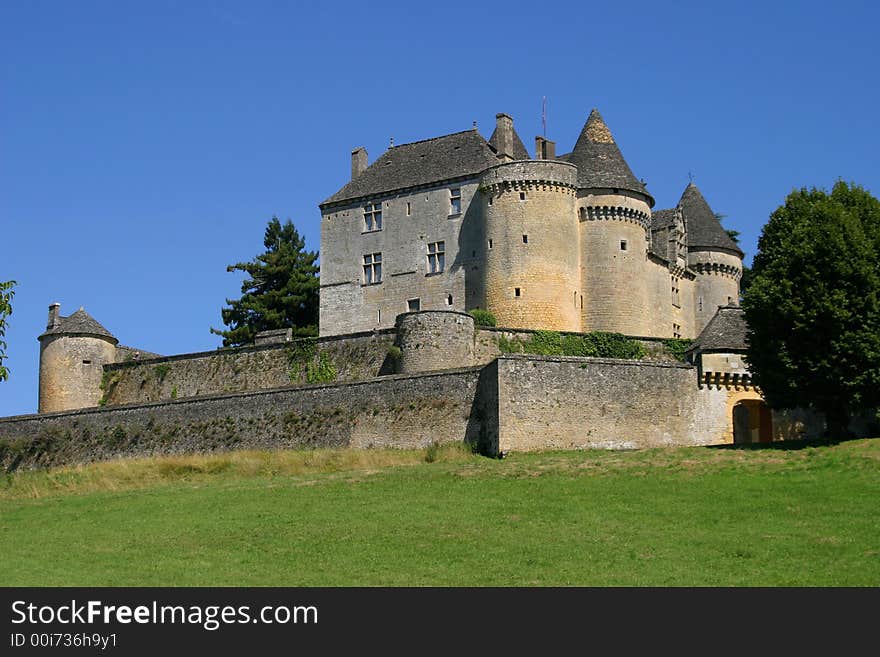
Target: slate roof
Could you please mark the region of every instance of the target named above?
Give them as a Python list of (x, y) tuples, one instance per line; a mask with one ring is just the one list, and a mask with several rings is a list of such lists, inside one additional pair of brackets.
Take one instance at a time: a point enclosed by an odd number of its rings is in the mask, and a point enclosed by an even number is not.
[(664, 209), (652, 211), (652, 215), (651, 226), (652, 230), (656, 230), (661, 229), (676, 223), (675, 217), (676, 209), (672, 208), (673, 209)]
[(724, 306), (718, 308), (715, 314), (688, 350), (690, 352), (695, 351), (708, 352), (712, 351), (731, 352), (741, 352), (746, 350), (748, 345), (747, 338), (747, 325), (743, 308), (735, 306)]
[(645, 186), (634, 175), (624, 159), (607, 126), (598, 111), (593, 109), (571, 153), (556, 158), (578, 166), (578, 187), (583, 188), (620, 188), (645, 194), (651, 198), (650, 205), (654, 203)]
[(723, 248), (737, 253), (741, 259), (745, 255), (733, 239), (729, 236), (696, 186), (692, 181), (686, 188), (679, 202), (681, 207), (688, 237), (688, 247)]
[(81, 308), (68, 317), (59, 317), (59, 326), (48, 328), (43, 335), (60, 334), (81, 334), (103, 336), (117, 340), (112, 334), (92, 317), (82, 308)]
[(363, 172), (338, 192), (324, 201), (322, 205), (355, 199), (477, 174), (499, 163), (488, 142), (474, 129), (430, 139), (391, 147)]
[[(515, 160), (521, 160), (532, 159), (516, 131), (514, 128), (513, 133), (513, 156)], [(492, 134), (488, 142), (493, 151), (497, 153), (497, 142), (496, 138), (497, 132), (497, 128)]]

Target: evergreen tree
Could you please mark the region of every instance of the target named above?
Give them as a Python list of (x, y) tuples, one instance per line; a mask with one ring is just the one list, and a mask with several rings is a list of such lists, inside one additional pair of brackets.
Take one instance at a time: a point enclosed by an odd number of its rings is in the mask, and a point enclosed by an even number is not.
[(317, 265), (318, 253), (304, 250), (305, 242), (289, 219), (283, 226), (277, 217), (273, 217), (266, 228), (264, 242), (266, 252), (257, 256), (253, 261), (227, 266), (227, 272), (244, 271), (248, 276), (241, 285), (242, 298), (235, 300), (226, 299), (229, 308), (222, 308), (222, 320), (230, 329), (222, 330), (211, 328), (211, 333), (223, 336), (223, 346), (239, 346), (252, 343), (257, 332), (291, 327), (295, 336), (317, 336), (318, 330), (319, 269)]
[(6, 352), (7, 344), (5, 340), (5, 334), (9, 316), (12, 312), (11, 302), (15, 292), (12, 288), (16, 285), (16, 281), (8, 281), (4, 282), (0, 282), (0, 381), (7, 380), (9, 373), (7, 368), (3, 366), (3, 361), (7, 358)]
[(749, 328), (748, 360), (755, 382), (773, 408), (810, 407), (825, 413), (830, 434), (843, 435), (852, 412), (880, 406), (880, 202), (859, 186), (838, 182), (830, 194), (818, 189), (793, 191), (772, 215), (763, 230), (753, 264), (751, 281), (742, 301)]

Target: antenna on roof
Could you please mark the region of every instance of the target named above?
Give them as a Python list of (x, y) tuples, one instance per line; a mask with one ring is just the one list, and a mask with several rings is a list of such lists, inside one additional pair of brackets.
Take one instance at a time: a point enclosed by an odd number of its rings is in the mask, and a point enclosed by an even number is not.
[(393, 137), (394, 136), (390, 137), (390, 146), (388, 147), (393, 148), (394, 146), (394, 141)]
[(543, 135), (546, 139), (546, 109), (547, 99), (545, 95), (542, 99), (542, 119)]
[(475, 130), (477, 130), (477, 122), (478, 121), (474, 120), (472, 125), (472, 129)]

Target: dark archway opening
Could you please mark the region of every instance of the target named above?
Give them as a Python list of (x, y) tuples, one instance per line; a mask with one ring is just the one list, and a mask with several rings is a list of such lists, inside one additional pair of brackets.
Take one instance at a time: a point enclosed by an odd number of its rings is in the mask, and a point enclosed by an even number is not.
[(737, 403), (733, 409), (734, 444), (765, 443), (772, 443), (772, 414), (766, 403), (761, 400), (745, 400)]

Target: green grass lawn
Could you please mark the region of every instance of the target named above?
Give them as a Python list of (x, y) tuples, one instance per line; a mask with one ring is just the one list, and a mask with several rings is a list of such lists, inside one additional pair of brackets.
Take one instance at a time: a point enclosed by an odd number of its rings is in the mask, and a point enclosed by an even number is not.
[(630, 452), (593, 451), (514, 454), (502, 460), (485, 459), (454, 448), (418, 452), (352, 451), (241, 453), (125, 461), (51, 471), (10, 474), (0, 488), (0, 585), (131, 586), (539, 585), (698, 585), (880, 585), (880, 439), (792, 449), (661, 449)]

